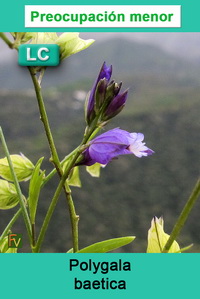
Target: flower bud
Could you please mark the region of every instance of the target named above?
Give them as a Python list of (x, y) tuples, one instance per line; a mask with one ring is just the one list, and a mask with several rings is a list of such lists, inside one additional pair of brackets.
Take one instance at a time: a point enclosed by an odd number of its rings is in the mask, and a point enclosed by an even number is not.
[[(31, 161), (22, 154), (18, 155), (10, 155), (11, 160), (14, 168), (15, 173), (17, 177), (18, 181), (25, 181), (29, 179), (30, 179), (31, 176), (34, 168), (34, 166)], [(0, 159), (0, 176), (5, 179), (11, 181), (13, 181), (13, 179), (7, 159), (8, 158), (2, 158), (4, 159)]]
[(105, 98), (106, 98), (107, 103), (108, 105), (110, 101), (114, 98), (116, 89), (116, 84), (114, 80), (112, 80), (107, 87)]
[[(86, 116), (86, 121), (89, 126), (94, 119), (96, 115), (95, 110), (95, 105), (97, 94), (96, 90), (99, 85), (98, 85), (101, 80), (105, 80), (104, 83), (100, 83), (103, 84), (105, 84), (105, 82), (109, 82), (112, 72), (112, 66), (107, 66), (105, 62), (104, 62), (101, 68), (98, 76), (94, 83), (92, 88), (87, 99), (86, 100), (85, 112)], [(107, 87), (107, 84), (106, 85)], [(101, 99), (102, 101), (102, 98)]]
[(102, 126), (106, 124), (109, 120), (118, 114), (123, 108), (127, 99), (128, 90), (127, 90), (120, 94), (119, 93), (122, 85), (121, 81), (118, 85), (114, 80), (110, 81), (112, 73), (112, 66), (107, 66), (105, 62), (104, 62), (101, 68), (98, 76), (93, 86), (91, 91), (86, 99), (85, 111), (86, 119), (87, 124), (90, 125), (95, 118), (95, 117), (99, 116), (99, 124)]
[[(158, 219), (157, 217), (152, 218), (151, 227), (148, 232), (148, 242), (147, 253), (161, 253), (163, 250), (170, 236), (164, 232), (164, 222), (162, 217)], [(175, 253), (180, 251), (180, 248), (177, 242), (175, 241), (174, 241), (168, 252), (171, 253)]]
[(107, 85), (108, 82), (107, 82), (106, 78), (102, 79), (101, 79), (98, 84), (95, 92), (95, 102), (94, 109), (96, 113), (96, 115), (99, 111), (103, 103), (104, 103), (106, 91)]
[(128, 91), (127, 89), (126, 91), (114, 97), (108, 106), (104, 113), (103, 118), (104, 121), (108, 120), (114, 117), (121, 112), (125, 105), (127, 99)]
[(14, 184), (10, 183), (7, 181), (0, 179), (0, 209), (4, 209), (3, 210), (12, 208), (17, 205), (19, 201), (18, 198), (17, 192), (15, 187)]

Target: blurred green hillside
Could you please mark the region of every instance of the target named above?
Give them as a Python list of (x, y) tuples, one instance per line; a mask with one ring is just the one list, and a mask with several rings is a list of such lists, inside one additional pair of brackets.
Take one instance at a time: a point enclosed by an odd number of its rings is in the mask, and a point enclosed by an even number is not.
[[(58, 67), (50, 67), (46, 73), (43, 82), (43, 86), (48, 87), (69, 83), (73, 83), (75, 81), (84, 79), (88, 80), (94, 77), (97, 71), (94, 71), (105, 61), (114, 66), (114, 78), (117, 80), (121, 80), (122, 76), (131, 75), (140, 75), (155, 74), (161, 76), (176, 76), (177, 79), (181, 80), (183, 85), (187, 81), (194, 85), (199, 83), (200, 65), (199, 60), (187, 60), (166, 52), (153, 45), (133, 42), (123, 39), (113, 39), (105, 41), (97, 41), (90, 47), (88, 49), (70, 57)], [(2, 88), (15, 89), (26, 89), (31, 86), (27, 70), (23, 67), (18, 66), (17, 59), (17, 53), (13, 51), (13, 60), (1, 62), (0, 83)]]
[[(55, 69), (53, 79), (53, 70), (48, 71), (49, 75), (44, 80), (44, 85), (48, 86), (44, 92), (44, 96), (51, 125), (61, 159), (79, 144), (84, 131), (83, 98), (86, 92), (90, 89), (103, 61), (113, 64), (113, 78), (119, 81), (123, 81), (123, 88), (130, 88), (128, 101), (124, 110), (108, 125), (106, 129), (117, 127), (133, 132), (144, 132), (146, 144), (156, 152), (150, 157), (139, 159), (134, 156), (126, 156), (112, 162), (102, 171), (100, 179), (92, 178), (85, 172), (85, 168), (81, 166), (82, 189), (73, 188), (74, 199), (80, 219), (80, 243), (81, 247), (103, 239), (128, 235), (136, 235), (136, 240), (128, 246), (121, 249), (126, 252), (145, 252), (147, 235), (151, 220), (153, 216), (163, 216), (165, 221), (165, 229), (169, 234), (199, 175), (199, 162), (200, 144), (199, 139), (200, 123), (199, 119), (200, 99), (200, 72), (198, 66), (170, 55), (153, 46), (144, 45), (120, 40), (114, 40), (93, 47), (70, 58), (59, 74), (59, 68)], [(11, 153), (22, 152), (36, 164), (40, 156), (45, 156), (44, 165), (48, 173), (51, 169), (51, 165), (48, 161), (49, 157), (49, 151), (42, 125), (39, 119), (38, 110), (31, 83), (29, 79), (25, 90), (8, 90), (0, 80), (0, 99), (1, 103), (0, 118), (0, 124), (4, 131), (8, 144)], [(71, 247), (69, 218), (64, 196), (59, 202), (48, 231), (43, 251), (64, 252)], [(196, 206), (184, 228), (178, 241), (182, 247), (194, 243), (192, 250), (200, 253), (200, 201)], [(57, 177), (43, 191), (40, 201), (37, 220), (40, 227), (49, 201), (56, 187)], [(14, 210), (0, 212), (0, 229), (3, 230)], [(23, 222), (19, 220), (14, 227), (16, 231), (25, 235)], [(10, 67), (6, 73), (14, 77)], [(26, 183), (21, 186), (26, 194)], [(15, 86), (19, 77), (15, 77)], [(68, 69), (68, 74), (63, 77)], [(25, 246), (21, 251), (26, 251)]]

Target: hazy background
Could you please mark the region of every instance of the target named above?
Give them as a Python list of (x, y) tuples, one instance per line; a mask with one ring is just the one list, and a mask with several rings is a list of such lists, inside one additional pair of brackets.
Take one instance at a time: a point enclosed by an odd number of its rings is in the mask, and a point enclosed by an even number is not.
[[(141, 159), (131, 156), (121, 157), (104, 168), (99, 179), (91, 178), (81, 166), (82, 189), (73, 188), (74, 199), (80, 219), (80, 247), (108, 238), (130, 235), (136, 235), (137, 239), (129, 246), (122, 248), (122, 252), (145, 252), (147, 244), (147, 233), (153, 216), (163, 216), (165, 221), (165, 231), (170, 232), (199, 175), (199, 156), (200, 148), (199, 137), (200, 123), (199, 119), (200, 99), (200, 33), (80, 33), (81, 38), (93, 38), (97, 41), (88, 49), (65, 60), (60, 67), (47, 69), (43, 82), (45, 102), (61, 159), (80, 142), (84, 128), (83, 109), (85, 95), (91, 87), (103, 62), (113, 65), (113, 77), (118, 82), (123, 81), (123, 88), (129, 88), (129, 98), (123, 112), (110, 123), (107, 129), (117, 127), (133, 132), (143, 132), (148, 146), (155, 151), (155, 155)], [(38, 110), (31, 82), (26, 68), (17, 66), (17, 52), (10, 50), (0, 39), (0, 124), (3, 128), (11, 153), (22, 152), (36, 164), (40, 156), (45, 156), (44, 166), (49, 172), (52, 168), (48, 161), (49, 151), (42, 125), (39, 120)], [(45, 240), (43, 251), (52, 252), (64, 252), (71, 247), (69, 217), (64, 197), (59, 201)], [(193, 252), (200, 252), (200, 203), (197, 203), (178, 240), (182, 247), (194, 243)], [(55, 176), (55, 181), (42, 191), (37, 218), (38, 230), (43, 220), (48, 204), (55, 189), (57, 180)], [(0, 230), (2, 231), (13, 213), (14, 209), (0, 212)], [(15, 232), (22, 233), (26, 236), (23, 221), (19, 220), (13, 228)], [(22, 183), (23, 194), (27, 193), (27, 184)], [(21, 251), (25, 252), (28, 249), (24, 246)], [(1, 157), (5, 156), (0, 148)]]

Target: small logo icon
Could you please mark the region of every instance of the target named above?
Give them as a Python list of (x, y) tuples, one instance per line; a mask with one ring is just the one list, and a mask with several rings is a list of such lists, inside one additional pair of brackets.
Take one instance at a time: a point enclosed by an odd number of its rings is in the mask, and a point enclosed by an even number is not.
[(18, 51), (18, 61), (19, 65), (26, 66), (56, 66), (59, 64), (60, 60), (60, 55), (59, 46), (56, 44), (24, 44), (19, 46)]
[(10, 233), (12, 234), (8, 234), (8, 248), (21, 248), (22, 246), (22, 234), (16, 234)]

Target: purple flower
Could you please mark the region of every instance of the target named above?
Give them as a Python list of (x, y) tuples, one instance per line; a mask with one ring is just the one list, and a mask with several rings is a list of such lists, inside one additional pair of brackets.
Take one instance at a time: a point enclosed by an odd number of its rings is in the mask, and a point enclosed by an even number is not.
[(144, 156), (153, 155), (154, 151), (148, 148), (143, 141), (145, 136), (141, 133), (130, 133), (124, 130), (117, 128), (114, 129), (100, 135), (89, 142), (89, 146), (83, 153), (83, 161), (79, 164), (90, 166), (97, 162), (105, 165), (111, 161), (114, 158), (118, 157), (119, 155), (130, 154), (134, 154), (135, 156), (140, 158)]
[(87, 111), (87, 119), (90, 121), (92, 117), (92, 115), (94, 111), (95, 99), (95, 95), (97, 86), (100, 81), (101, 80), (105, 78), (109, 83), (112, 73), (112, 66), (107, 66), (105, 62), (104, 62), (102, 66), (99, 74), (94, 84), (90, 93), (88, 102)]

